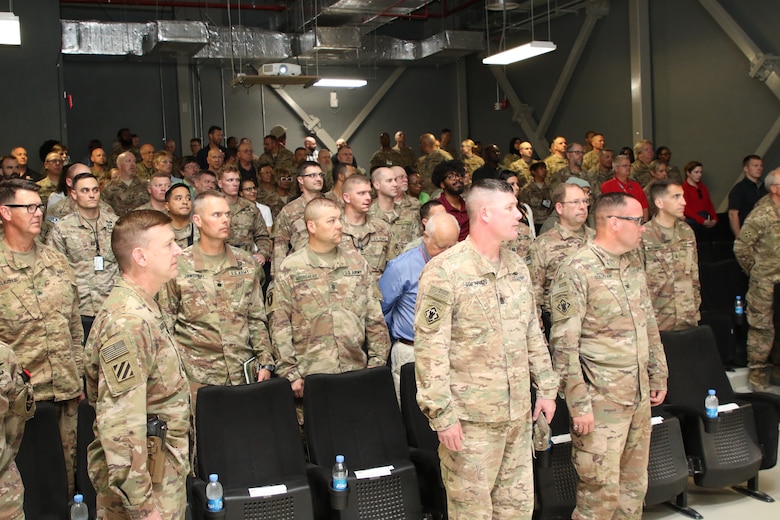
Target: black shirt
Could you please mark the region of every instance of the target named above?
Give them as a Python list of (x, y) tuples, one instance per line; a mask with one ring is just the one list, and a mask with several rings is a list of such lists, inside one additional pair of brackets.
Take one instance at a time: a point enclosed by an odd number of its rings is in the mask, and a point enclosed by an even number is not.
[(730, 192), (728, 197), (729, 201), (728, 206), (728, 210), (738, 210), (740, 226), (743, 224), (747, 216), (760, 198), (767, 194), (764, 183), (760, 181), (756, 183), (747, 178), (745, 178), (735, 185)]

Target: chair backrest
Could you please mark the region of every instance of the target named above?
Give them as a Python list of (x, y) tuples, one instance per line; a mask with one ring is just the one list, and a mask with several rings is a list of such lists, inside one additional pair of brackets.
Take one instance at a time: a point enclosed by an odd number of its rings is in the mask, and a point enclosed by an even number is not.
[(439, 445), (438, 436), (430, 427), (429, 422), (418, 406), (416, 399), (416, 386), (415, 363), (411, 362), (401, 366), (400, 385), (401, 410), (407, 434), (407, 439), (410, 446), (421, 449), (437, 450)]
[(223, 486), (229, 488), (266, 485), (280, 482), (285, 477), (306, 477), (306, 464), (298, 427), (293, 394), (289, 382), (285, 379), (273, 379), (265, 382), (236, 386), (207, 386), (199, 389), (196, 402), (196, 428), (197, 454), (199, 475), (206, 480), (209, 473), (217, 473)]
[(669, 369), (668, 391), (665, 403), (689, 407), (703, 410), (708, 389), (715, 389), (721, 404), (735, 401), (735, 395), (723, 367), (712, 330), (707, 325), (694, 328), (671, 332), (661, 332), (661, 339), (663, 343)]
[(735, 298), (738, 294), (744, 298), (747, 292), (748, 279), (735, 259), (731, 259), (714, 262), (700, 262), (699, 268), (700, 274), (702, 305), (702, 310), (716, 310), (733, 312)]
[(304, 427), (311, 462), (321, 466), (331, 466), (337, 454), (344, 454), (348, 468), (362, 468), (383, 465), (393, 459), (409, 459), (409, 453), (402, 420), (396, 397), (390, 369), (386, 367), (378, 367), (339, 374), (316, 374), (308, 376), (305, 381), (304, 408)]
[(26, 423), (25, 430), (16, 461), (25, 489), (24, 511), (27, 518), (39, 518), (51, 515), (62, 519), (67, 512), (68, 496), (68, 483), (62, 444), (59, 429), (57, 407), (51, 402), (37, 402), (35, 416)]

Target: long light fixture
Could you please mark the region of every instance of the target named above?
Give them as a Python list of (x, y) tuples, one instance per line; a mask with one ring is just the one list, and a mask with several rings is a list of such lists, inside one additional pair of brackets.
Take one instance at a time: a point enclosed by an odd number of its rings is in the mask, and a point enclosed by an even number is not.
[(358, 88), (366, 85), (368, 81), (361, 79), (335, 78), (323, 78), (313, 84), (313, 86), (317, 87), (340, 88)]
[(21, 45), (20, 24), (19, 17), (10, 12), (0, 12), (0, 45)]
[(508, 50), (494, 54), (483, 59), (482, 62), (487, 65), (505, 65), (528, 59), (540, 55), (556, 50), (557, 45), (550, 41), (533, 41)]

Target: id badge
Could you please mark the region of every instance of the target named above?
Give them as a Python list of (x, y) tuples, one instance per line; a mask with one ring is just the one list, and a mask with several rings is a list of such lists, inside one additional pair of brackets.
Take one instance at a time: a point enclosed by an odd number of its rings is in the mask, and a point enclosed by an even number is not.
[(94, 271), (103, 271), (104, 269), (104, 258), (101, 256), (94, 256), (93, 261)]

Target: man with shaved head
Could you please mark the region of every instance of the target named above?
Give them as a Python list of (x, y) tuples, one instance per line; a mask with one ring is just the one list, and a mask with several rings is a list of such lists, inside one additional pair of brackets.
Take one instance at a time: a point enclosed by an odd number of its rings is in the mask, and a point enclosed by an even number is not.
[[(558, 383), (538, 321), (528, 269), (522, 259), (501, 243), (517, 237), (520, 214), (512, 187), (501, 180), (486, 179), (473, 184), (467, 201), (471, 232), (469, 237), (431, 260), (421, 275), (414, 321), (416, 370), (418, 385), (417, 402), (439, 437), (442, 478), (447, 492), (448, 510), (452, 518), (481, 518), (504, 519), (531, 518), (534, 502), (531, 430), (533, 421), (543, 413), (548, 422), (553, 418)], [(537, 390), (536, 406), (532, 413), (530, 390), (532, 379)]]
[(393, 259), (401, 253), (407, 244), (423, 234), (417, 212), (403, 207), (395, 201), (399, 191), (396, 173), (391, 168), (381, 167), (374, 170), (371, 175), (371, 181), (377, 197), (370, 210), (369, 214), (375, 218), (383, 220), (390, 225), (392, 238), (388, 254), (388, 260)]
[(433, 134), (427, 133), (420, 136), (420, 144), (421, 156), (417, 159), (416, 166), (417, 173), (419, 173), (423, 182), (423, 191), (429, 194), (433, 193), (438, 186), (432, 183), (431, 178), (433, 171), (438, 164), (444, 161), (449, 161), (453, 160), (453, 156), (446, 151), (440, 149), (440, 145)]
[(302, 425), (302, 402), (306, 376), (318, 373), (337, 373), (384, 365), (390, 348), (389, 336), (380, 305), (378, 289), (366, 260), (356, 251), (342, 247), (342, 229), (341, 210), (337, 203), (324, 197), (316, 197), (306, 204), (303, 217), (308, 235), (308, 241), (306, 245), (283, 260), (278, 268), (274, 288), (268, 291), (267, 302), (272, 342), (277, 353), (277, 374), (289, 380), (297, 400), (299, 421)]
[(342, 195), (344, 211), (342, 217), (343, 231), (342, 248), (355, 250), (365, 258), (374, 276), (378, 280), (385, 268), (388, 258), (391, 241), (391, 225), (379, 218), (372, 217), (369, 213), (371, 206), (371, 184), (367, 178), (361, 175), (352, 175), (344, 182)]

